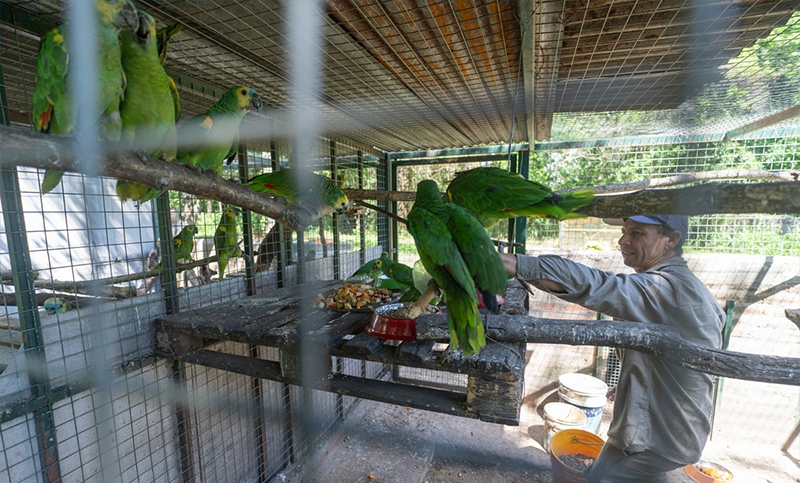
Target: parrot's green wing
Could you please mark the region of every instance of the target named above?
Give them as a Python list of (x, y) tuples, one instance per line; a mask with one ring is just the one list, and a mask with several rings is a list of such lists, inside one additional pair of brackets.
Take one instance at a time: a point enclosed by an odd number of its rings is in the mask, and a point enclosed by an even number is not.
[(465, 208), (478, 218), (482, 225), (487, 228), (492, 226), (501, 219), (521, 216), (554, 218), (560, 220), (583, 216), (569, 212), (591, 202), (593, 192), (585, 191), (567, 195), (555, 195), (550, 188), (540, 183), (525, 179), (519, 175), (496, 167), (481, 167), (458, 173), (449, 185), (446, 191), (447, 200)]
[(262, 106), (261, 98), (254, 89), (243, 86), (235, 86), (226, 91), (220, 100), (207, 110), (204, 115), (192, 117), (182, 125), (178, 131), (179, 148), (177, 156), (180, 162), (204, 171), (212, 170), (221, 175), (225, 160), (238, 148), (238, 131), (241, 120), (247, 112), (260, 110)]
[(222, 280), (229, 260), (234, 257), (238, 244), (237, 223), (235, 210), (231, 207), (227, 207), (222, 214), (214, 236), (215, 250), (218, 258), (219, 272), (219, 279)]
[(446, 204), (447, 215), (447, 227), (459, 249), (478, 290), (482, 292), (485, 304), (492, 312), (497, 312), (496, 296), (505, 294), (507, 286), (507, 278), (502, 260), (487, 232), (473, 215), (465, 209), (457, 205), (451, 204)]

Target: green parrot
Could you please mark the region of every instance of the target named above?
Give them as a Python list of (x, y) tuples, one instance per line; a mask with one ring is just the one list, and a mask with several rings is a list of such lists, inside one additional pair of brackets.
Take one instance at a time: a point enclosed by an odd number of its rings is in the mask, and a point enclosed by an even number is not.
[(368, 261), (352, 274), (347, 279), (366, 277), (376, 280), (383, 272), (374, 268), (374, 263), (378, 260), (377, 258)]
[[(195, 224), (191, 224), (184, 227), (173, 239), (173, 248), (174, 258), (176, 262), (182, 260), (186, 263), (193, 261), (191, 256), (194, 246), (194, 241), (193, 239), (198, 230)], [(157, 270), (162, 267), (162, 263), (158, 263), (152, 270)]]
[(448, 186), (446, 192), (447, 200), (465, 208), (474, 214), (485, 228), (490, 228), (501, 219), (523, 216), (537, 218), (544, 217), (562, 220), (587, 216), (571, 211), (589, 204), (594, 199), (593, 190), (582, 190), (570, 194), (560, 195), (553, 193), (550, 188), (534, 181), (524, 179), (521, 175), (512, 173), (500, 168), (490, 167), (480, 167), (458, 173)]
[(238, 150), (239, 138), (238, 133), (239, 125), (246, 113), (261, 110), (262, 102), (259, 95), (254, 89), (243, 86), (235, 86), (225, 92), (220, 100), (207, 110), (205, 114), (194, 116), (181, 125), (178, 131), (178, 161), (202, 171), (214, 171), (221, 175), (225, 160), (235, 155)]
[[(147, 156), (172, 161), (177, 157), (177, 135), (176, 122), (179, 115), (180, 105), (177, 89), (173, 81), (166, 73), (159, 59), (155, 21), (149, 14), (139, 11), (139, 27), (135, 32), (123, 31), (121, 35), (122, 64), (127, 80), (125, 95), (120, 108), (122, 120), (122, 140), (135, 149), (140, 150)], [(123, 203), (128, 199), (134, 200), (140, 205), (158, 195), (160, 190), (135, 182), (121, 179), (117, 181), (116, 191)]]
[(231, 207), (226, 207), (221, 217), (214, 236), (215, 250), (218, 258), (219, 274), (219, 280), (223, 279), (225, 270), (227, 266), (229, 259), (242, 253), (238, 248), (237, 222), (235, 209)]
[(72, 308), (69, 302), (59, 297), (52, 297), (44, 300), (43, 306), (47, 314), (65, 313), (71, 310)]
[[(124, 92), (126, 79), (122, 68), (119, 41), (120, 30), (135, 30), (138, 26), (137, 12), (131, 0), (94, 0), (97, 24), (96, 28), (98, 56), (97, 65), (99, 78), (97, 84), (97, 105), (103, 114), (97, 123), (102, 125), (99, 137), (113, 141), (120, 140), (121, 120), (118, 109)], [(69, 49), (66, 36), (67, 26), (61, 25), (51, 30), (42, 37), (37, 59), (37, 72), (33, 95), (33, 122), (35, 131), (53, 134), (65, 134), (75, 129), (77, 110), (69, 90), (71, 72), (69, 68)], [(42, 195), (52, 191), (61, 181), (64, 172), (46, 169), (41, 187)]]
[[(245, 185), (258, 192), (270, 195), (284, 197), (291, 205), (300, 206), (304, 203), (312, 201), (330, 206), (340, 213), (346, 211), (350, 205), (348, 198), (336, 184), (328, 178), (309, 171), (294, 169), (285, 169), (278, 171), (258, 175), (248, 181)], [(305, 191), (299, 193), (297, 186), (298, 177), (301, 177)]]
[[(505, 294), (507, 279), (502, 261), (487, 233), (473, 215), (460, 206), (444, 201), (436, 181), (424, 180), (418, 184), (415, 202), (408, 215), (408, 229), (414, 239), (422, 264), (444, 292), (444, 299), (447, 305), (448, 321), (450, 332), (450, 345), (452, 349), (461, 348), (466, 355), (479, 352), (486, 342), (483, 325), (478, 309), (477, 290), (481, 291), (486, 301), (496, 300), (496, 295)], [(488, 308), (497, 312), (496, 302)]]
[(379, 270), (395, 283), (400, 290), (404, 292), (400, 300), (401, 302), (417, 300), (422, 294), (415, 288), (413, 276), (413, 271), (411, 267), (393, 260), (387, 252), (383, 252), (380, 257), (373, 264), (373, 270)]

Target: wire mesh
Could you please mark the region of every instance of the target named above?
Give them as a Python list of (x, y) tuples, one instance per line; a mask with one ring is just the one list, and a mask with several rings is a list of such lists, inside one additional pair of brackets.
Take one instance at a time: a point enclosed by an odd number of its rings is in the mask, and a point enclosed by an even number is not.
[[(414, 242), (400, 224), (394, 238), (388, 217), (371, 210), (325, 217), (298, 234), (259, 214), (237, 211), (235, 215), (244, 253), (222, 270), (215, 260), (214, 234), (226, 206), (177, 191), (141, 206), (118, 202), (113, 179), (67, 173), (54, 193), (41, 195), (42, 171), (23, 167), (3, 173), (0, 260), (5, 315), (0, 320), (0, 404), (5, 410), (0, 427), (0, 481), (212, 481), (277, 480), (280, 474), (305, 458), (359, 404), (359, 399), (191, 363), (171, 362), (155, 353), (156, 320), (172, 312), (189, 313), (302, 282), (343, 279), (385, 249), (410, 266), (417, 260)], [(344, 188), (387, 190), (392, 179), (400, 191), (413, 191), (420, 179), (436, 179), (443, 189), (456, 172), (484, 164), (510, 168), (517, 156), (451, 157), (423, 164), (386, 162), (395, 151), (526, 140), (523, 96), (518, 96), (523, 56), (519, 53), (531, 19), (520, 18), (518, 2), (422, 2), (406, 4), (333, 1), (314, 5), (324, 24), (319, 32), (325, 84), (314, 100), (301, 106), (288, 87), (292, 42), (285, 24), (288, 2), (143, 2), (138, 2), (162, 24), (181, 19), (188, 27), (171, 46), (167, 67), (178, 85), (185, 118), (205, 112), (231, 84), (253, 83), (270, 108), (243, 121), (244, 154), (222, 169), (222, 178), (243, 181), (259, 173), (301, 165), (325, 176), (344, 175)], [(797, 105), (799, 76), (794, 66), (800, 30), (794, 2), (714, 2), (685, 14), (696, 2), (642, 2), (613, 42), (596, 35), (599, 21), (626, 2), (601, 2), (588, 10), (559, 0), (566, 7), (560, 54), (576, 62), (561, 62), (549, 78), (561, 86), (536, 107), (554, 113), (550, 141), (532, 145), (529, 177), (559, 189), (615, 184), (676, 174), (734, 169), (788, 171), (800, 166), (796, 116), (766, 129), (739, 134), (736, 128)], [(800, 229), (797, 215), (692, 216), (686, 258), (721, 301), (736, 299), (731, 349), (756, 354), (796, 356), (799, 334), (784, 318), (783, 308), (800, 306), (797, 281)], [(732, 444), (760, 445), (795, 458), (797, 392), (789, 387), (727, 379), (719, 394), (713, 437)], [(5, 109), (12, 125), (29, 129), (39, 34), (62, 19), (63, 2), (4, 2), (0, 56)], [(626, 271), (614, 254), (618, 233), (596, 219), (528, 220), (525, 247), (530, 253), (555, 252), (612, 271)], [(532, 412), (555, 393), (554, 383), (561, 373), (596, 371), (596, 348), (530, 344), (527, 351), (525, 411)], [(465, 391), (466, 375), (395, 365), (393, 374), (384, 362), (332, 357), (333, 372), (377, 381), (392, 378), (423, 386)], [(683, 29), (716, 8), (713, 23), (683, 51), (684, 36), (668, 29), (648, 32), (641, 18), (675, 15)], [(163, 260), (172, 238), (188, 225), (197, 225), (190, 265), (178, 268), (174, 288), (160, 277), (180, 260)], [(290, 113), (300, 107), (316, 112), (333, 134), (294, 141)], [(530, 316), (567, 319), (593, 318), (597, 315), (536, 293)], [(280, 363), (280, 349), (225, 341), (212, 346), (221, 353)], [(504, 437), (528, 446), (531, 434), (503, 427)], [(509, 221), (493, 227), (492, 238), (508, 239)], [(604, 379), (614, 385), (615, 364), (609, 354)], [(396, 214), (406, 217), (412, 203), (397, 202)], [(160, 240), (158, 225), (167, 221), (170, 236)], [(631, 41), (642, 53), (618, 54)], [(32, 289), (13, 292), (13, 283), (29, 282)], [(738, 16), (745, 20), (738, 30), (725, 23)], [(656, 15), (646, 9), (665, 4), (670, 10)], [(665, 79), (654, 91), (645, 89), (653, 78)]]

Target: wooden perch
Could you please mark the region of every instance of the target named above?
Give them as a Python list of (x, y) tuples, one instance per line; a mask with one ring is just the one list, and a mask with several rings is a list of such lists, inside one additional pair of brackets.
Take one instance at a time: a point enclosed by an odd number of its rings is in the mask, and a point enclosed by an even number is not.
[(796, 325), (797, 325), (798, 329), (800, 329), (800, 308), (796, 309), (785, 309), (785, 313), (786, 317)]
[[(499, 342), (520, 342), (621, 347), (636, 350), (669, 360), (691, 369), (719, 376), (756, 381), (800, 386), (800, 358), (748, 354), (706, 347), (684, 340), (675, 329), (658, 324), (612, 321), (547, 319), (525, 316), (501, 314), (502, 315), (485, 315), (486, 337)], [(445, 314), (421, 315), (416, 321), (417, 340), (449, 341), (449, 333)]]
[[(98, 162), (98, 174), (142, 183), (164, 190), (175, 190), (241, 207), (274, 219), (293, 230), (300, 230), (321, 217), (333, 212), (333, 208), (328, 205), (298, 208), (224, 179), (212, 172), (200, 173), (180, 163), (168, 163), (152, 158), (143, 159), (134, 152), (121, 149), (121, 145), (113, 143), (100, 143), (105, 152)], [(6, 126), (0, 126), (0, 143), (3, 147), (2, 166), (22, 166), (63, 171), (85, 172), (75, 152), (75, 140), (70, 136), (48, 135)]]
[[(683, 214), (687, 215), (741, 213), (800, 214), (800, 182), (789, 181), (783, 182), (745, 184), (708, 184), (684, 188), (645, 190), (631, 193), (597, 196), (590, 204), (574, 211), (590, 216), (605, 218), (616, 218), (642, 214)], [(344, 190), (348, 197), (380, 200), (413, 201), (415, 193), (374, 190)]]
[[(701, 181), (728, 180), (793, 181), (797, 181), (800, 177), (800, 171), (796, 170), (790, 171), (773, 171), (752, 169), (754, 170), (730, 170), (708, 171), (689, 173), (683, 173), (668, 177), (648, 179), (633, 182), (593, 187), (596, 194), (605, 194), (637, 191), (649, 188), (654, 188), (693, 183)], [(560, 194), (571, 193), (585, 188), (572, 188), (555, 191)]]

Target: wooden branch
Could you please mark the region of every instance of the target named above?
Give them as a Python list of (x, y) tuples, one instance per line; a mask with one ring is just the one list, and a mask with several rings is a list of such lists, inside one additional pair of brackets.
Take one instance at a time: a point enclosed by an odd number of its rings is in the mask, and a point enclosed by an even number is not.
[[(608, 194), (644, 190), (642, 189), (681, 185), (701, 181), (724, 180), (756, 180), (776, 182), (781, 181), (798, 181), (800, 174), (799, 170), (784, 171), (749, 170), (722, 170), (718, 171), (709, 171), (690, 173), (684, 173), (668, 177), (649, 179), (628, 183), (599, 186), (592, 187), (596, 194)], [(571, 193), (585, 188), (573, 188), (565, 190), (556, 190), (560, 194)]]
[(375, 205), (359, 200), (355, 202), (358, 206), (362, 206), (373, 210), (377, 212), (395, 220), (405, 225), (409, 224), (406, 219), (399, 216), (391, 212), (385, 210)]
[(591, 216), (605, 218), (618, 218), (641, 214), (680, 214), (689, 215), (735, 213), (773, 213), (800, 214), (800, 182), (776, 182), (774, 183), (742, 184), (708, 184), (684, 188), (648, 190), (625, 194), (596, 196), (592, 203), (574, 211)]
[(344, 192), (350, 200), (367, 200), (390, 201), (415, 201), (416, 193), (417, 192), (380, 190), (354, 189), (343, 189)]
[[(701, 346), (683, 339), (675, 329), (658, 324), (612, 321), (547, 319), (525, 316), (501, 314), (484, 316), (487, 338), (500, 342), (520, 342), (622, 347), (636, 350), (678, 363), (684, 367), (719, 376), (756, 381), (800, 386), (800, 358), (748, 354)], [(446, 316), (442, 314), (420, 316), (416, 321), (417, 340), (433, 340), (445, 342), (449, 340)]]
[(796, 308), (798, 309), (785, 309), (785, 313), (786, 317), (796, 325), (797, 325), (798, 329), (800, 329), (800, 308)]
[[(297, 208), (223, 178), (212, 172), (200, 173), (180, 163), (168, 163), (152, 158), (142, 159), (139, 155), (124, 149), (117, 143), (100, 143), (104, 152), (97, 166), (99, 172), (91, 173), (143, 183), (162, 190), (175, 190), (249, 209), (254, 212), (272, 218), (293, 230), (300, 230), (321, 217), (333, 212), (333, 208), (326, 205)], [(76, 147), (75, 140), (70, 136), (48, 135), (6, 126), (0, 126), (0, 143), (3, 147), (3, 154), (0, 160), (2, 166), (12, 165), (64, 171), (85, 172), (86, 168), (82, 165), (75, 152)]]

